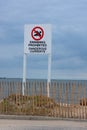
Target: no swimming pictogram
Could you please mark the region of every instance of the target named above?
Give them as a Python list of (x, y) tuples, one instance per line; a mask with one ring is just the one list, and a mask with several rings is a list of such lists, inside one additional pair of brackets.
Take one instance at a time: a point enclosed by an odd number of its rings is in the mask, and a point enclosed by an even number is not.
[(37, 26), (33, 28), (31, 32), (31, 35), (34, 40), (41, 40), (42, 39), (44, 35), (44, 31), (42, 27), (38, 26)]

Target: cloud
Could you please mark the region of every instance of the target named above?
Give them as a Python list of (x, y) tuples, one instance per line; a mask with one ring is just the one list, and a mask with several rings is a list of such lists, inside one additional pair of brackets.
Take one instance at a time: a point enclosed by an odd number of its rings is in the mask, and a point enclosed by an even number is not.
[[(78, 73), (80, 74), (80, 78), (85, 77), (87, 69), (86, 70), (87, 59), (86, 54), (87, 56), (87, 16), (86, 18), (87, 12), (87, 0), (60, 0), (62, 1), (56, 0), (44, 0), (45, 1), (39, 0), (38, 1), (32, 0), (33, 1), (27, 0), (10, 0), (4, 1), (6, 0), (1, 0), (0, 3), (0, 56), (0, 76), (5, 75), (5, 71), (8, 77), (12, 76), (17, 76), (17, 75), (22, 77), (22, 68), (23, 64), (22, 62), (23, 58), (24, 36), (24, 24), (37, 24), (48, 23), (52, 24), (52, 77), (55, 78), (59, 78), (59, 72), (61, 76), (61, 78), (67, 77), (68, 78), (70, 74), (72, 78), (73, 77), (78, 77), (78, 75), (75, 76), (74, 70)], [(44, 77), (44, 79), (47, 75), (48, 60), (46, 55), (46, 57), (38, 56), (28, 56), (27, 60), (28, 60), (27, 64), (29, 68), (29, 77), (40, 77)], [(20, 70), (21, 67), (21, 72), (18, 72), (21, 74), (15, 73), (16, 69)], [(13, 74), (12, 73), (13, 70)]]
[(23, 56), (23, 44), (17, 44), (13, 43), (15, 44), (0, 44), (0, 60), (3, 59), (4, 60), (8, 59), (12, 59), (17, 56), (20, 56), (18, 57)]

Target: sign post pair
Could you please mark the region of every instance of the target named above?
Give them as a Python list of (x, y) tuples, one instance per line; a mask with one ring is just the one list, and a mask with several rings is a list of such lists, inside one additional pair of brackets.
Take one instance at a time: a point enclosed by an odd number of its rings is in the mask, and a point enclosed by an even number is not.
[(43, 56), (44, 54), (48, 55), (48, 72), (47, 87), (47, 95), (49, 98), (49, 89), (51, 78), (51, 25), (49, 24), (42, 24), (36, 25), (32, 24), (28, 25), (26, 24), (24, 28), (24, 56), (23, 71), (23, 80), (22, 93), (24, 96), (24, 91), (26, 84), (26, 58), (27, 54), (41, 54)]

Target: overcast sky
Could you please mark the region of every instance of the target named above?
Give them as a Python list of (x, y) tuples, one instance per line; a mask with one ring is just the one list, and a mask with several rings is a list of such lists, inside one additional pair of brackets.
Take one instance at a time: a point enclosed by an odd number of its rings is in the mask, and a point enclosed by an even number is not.
[[(22, 78), (23, 72), (23, 60), (24, 38), (24, 25), (27, 24), (52, 24), (52, 74), (51, 72), (52, 78), (59, 79), (87, 79), (87, 0), (0, 0), (0, 77), (21, 78)], [(39, 55), (40, 56), (31, 55), (33, 56), (28, 55), (27, 58), (27, 78), (47, 78), (47, 70), (48, 58), (45, 54), (45, 56)]]

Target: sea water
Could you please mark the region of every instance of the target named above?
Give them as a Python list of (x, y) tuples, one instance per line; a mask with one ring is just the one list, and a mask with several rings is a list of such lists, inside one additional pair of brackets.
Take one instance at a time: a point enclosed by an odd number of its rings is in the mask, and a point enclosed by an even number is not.
[[(55, 99), (55, 101), (60, 102), (67, 102), (69, 104), (70, 102), (77, 103), (80, 99), (85, 98), (87, 97), (87, 80), (64, 80), (52, 79), (50, 85), (49, 94), (51, 98)], [(4, 98), (11, 94), (15, 94), (18, 93), (22, 94), (22, 79), (20, 78), (0, 78), (0, 99)], [(27, 82), (25, 94), (30, 95), (47, 95), (47, 88), (46, 90), (47, 84), (47, 80), (45, 79), (28, 79), (26, 80)]]

